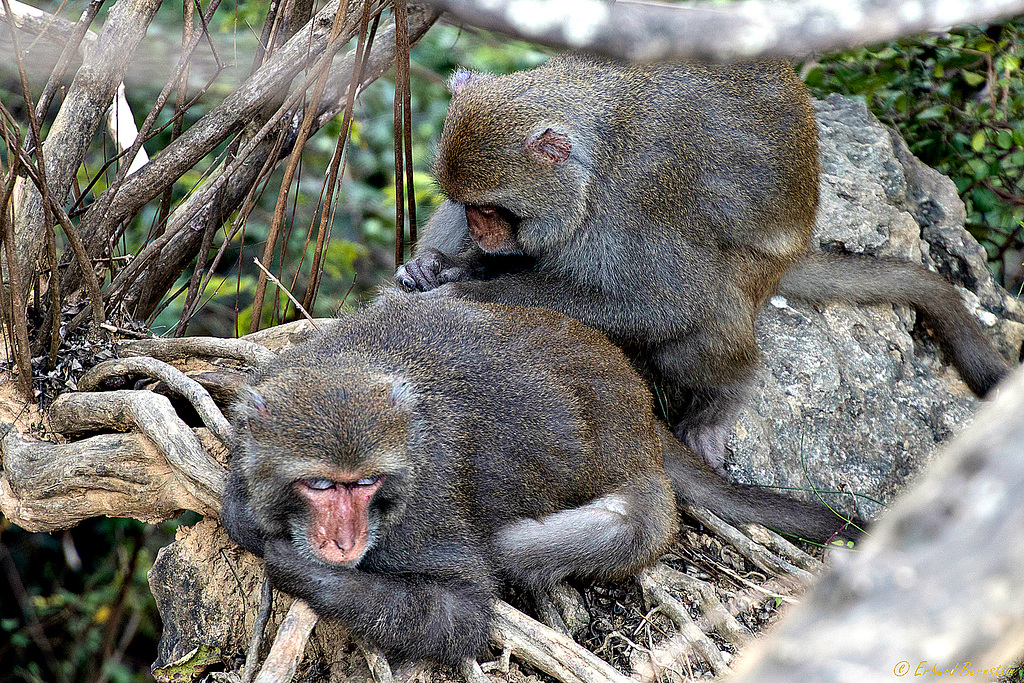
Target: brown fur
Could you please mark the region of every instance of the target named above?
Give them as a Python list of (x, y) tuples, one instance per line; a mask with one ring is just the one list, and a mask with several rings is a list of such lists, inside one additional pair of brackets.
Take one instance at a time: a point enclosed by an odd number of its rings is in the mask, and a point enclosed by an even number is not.
[[(759, 356), (753, 329), (755, 315), (786, 269), (806, 251), (817, 206), (818, 161), (813, 113), (802, 86), (789, 65), (779, 59), (726, 66), (682, 64), (634, 66), (568, 54), (533, 70), (494, 78), (459, 76), (438, 149), (434, 175), (450, 201), (467, 207), (444, 206), (426, 228), (418, 258), (402, 269), (420, 290), (460, 279), (444, 289), (451, 295), (479, 300), (551, 307), (606, 332), (628, 353), (650, 382), (677, 433), (716, 467), (722, 464), (724, 430), (743, 397)], [(498, 207), (509, 215), (508, 240), (522, 256), (514, 260), (485, 252), (468, 240), (466, 218), (477, 206)], [(437, 252), (462, 252), (442, 260)], [(541, 154), (532, 145), (546, 139)]]
[[(732, 523), (766, 520), (781, 530), (824, 542), (845, 523), (826, 509), (725, 481), (673, 437), (652, 412), (650, 392), (623, 355), (600, 333), (551, 310), (512, 308), (445, 299), (424, 302), (410, 295), (387, 294), (377, 305), (340, 319), (333, 330), (283, 354), (241, 391), (233, 422), (237, 436), (221, 518), (233, 540), (264, 558), (274, 585), (307, 601), (321, 615), (336, 618), (398, 659), (432, 658), (455, 664), (476, 653), (485, 641), (498, 580), (508, 580), (531, 591), (543, 590), (566, 576), (619, 579), (656, 560), (677, 529), (674, 500), (707, 507)], [(356, 526), (370, 537), (358, 558), (316, 547), (326, 536), (317, 525), (325, 516), (300, 488), (306, 483), (377, 487)]]
[(671, 64), (636, 66), (572, 55), (559, 57), (534, 70), (498, 77), (458, 74), (435, 165), (437, 181), (448, 198), (428, 224), (415, 258), (399, 270), (398, 281), (408, 288), (483, 301), (551, 307), (606, 332), (628, 355), (650, 384), (674, 432), (713, 466), (722, 466), (726, 428), (745, 399), (759, 353), (753, 329), (757, 311), (782, 280), (783, 294), (820, 303), (832, 301), (910, 303), (923, 312), (970, 387), (982, 396), (1006, 373), (1006, 364), (986, 340), (948, 282), (920, 266), (901, 261), (806, 255), (818, 201), (817, 127), (803, 87), (787, 63), (777, 60), (727, 65)]

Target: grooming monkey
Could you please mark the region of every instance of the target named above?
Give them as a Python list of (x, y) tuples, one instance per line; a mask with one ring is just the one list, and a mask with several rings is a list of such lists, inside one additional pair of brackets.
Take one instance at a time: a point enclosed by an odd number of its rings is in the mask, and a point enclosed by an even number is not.
[(746, 396), (759, 357), (753, 322), (764, 300), (774, 292), (818, 303), (837, 301), (906, 303), (919, 308), (971, 388), (981, 396), (1005, 374), (1007, 367), (961, 304), (956, 290), (940, 276), (910, 262), (806, 254), (817, 207), (819, 170), (815, 119), (802, 85), (786, 61), (773, 60), (727, 65), (669, 64), (633, 66), (588, 56), (562, 55), (533, 70), (494, 78), (459, 71), (452, 80), (453, 97), (437, 151), (434, 176), (447, 198), (426, 227), (414, 258), (396, 274), (403, 287), (481, 301), (550, 307), (606, 332), (650, 383), (675, 433), (716, 469), (723, 465), (726, 430)]
[(306, 601), (320, 615), (337, 619), (397, 660), (432, 659), (453, 665), (477, 654), (485, 644), (498, 583), (505, 579), (531, 591), (541, 590), (568, 576), (610, 579), (626, 576), (657, 559), (677, 529), (675, 501), (703, 506), (734, 523), (756, 521), (815, 540), (854, 535), (827, 509), (722, 479), (674, 437), (652, 411), (650, 391), (622, 353), (599, 332), (548, 309), (518, 309), (443, 298), (423, 300), (408, 294), (386, 293), (376, 305), (342, 318), (324, 335), (285, 352), (241, 390), (233, 419), (237, 437), (221, 518), (231, 538), (264, 559), (274, 585)]

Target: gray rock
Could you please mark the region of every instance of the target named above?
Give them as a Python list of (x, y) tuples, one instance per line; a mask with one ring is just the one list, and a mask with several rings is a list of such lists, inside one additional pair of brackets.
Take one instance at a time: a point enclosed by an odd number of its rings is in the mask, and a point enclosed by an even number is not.
[[(935, 453), (938, 445), (968, 425), (979, 403), (916, 320), (915, 311), (906, 307), (831, 305), (821, 309), (776, 298), (764, 308), (756, 326), (764, 360), (750, 405), (740, 414), (729, 440), (726, 469), (738, 481), (805, 491), (843, 491), (858, 495), (826, 497), (843, 510), (873, 517)], [(885, 128), (861, 103), (836, 95), (815, 104), (821, 140), (822, 178), (820, 207), (814, 242), (816, 248), (877, 256), (897, 256), (922, 262), (954, 282), (985, 332), (1009, 361), (1018, 362), (1024, 331), (1024, 313), (1019, 302), (996, 285), (986, 266), (983, 250), (964, 229), (964, 208), (951, 181), (913, 157), (898, 134)]]

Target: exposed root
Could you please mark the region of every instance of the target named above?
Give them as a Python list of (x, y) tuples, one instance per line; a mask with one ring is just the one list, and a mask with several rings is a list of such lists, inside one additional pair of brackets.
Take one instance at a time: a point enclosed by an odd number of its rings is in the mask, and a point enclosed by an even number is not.
[(287, 683), (292, 680), (298, 665), (305, 651), (307, 641), (318, 618), (303, 600), (295, 600), (278, 630), (270, 651), (254, 683)]
[(230, 424), (219, 409), (206, 389), (198, 382), (172, 366), (157, 359), (140, 357), (109, 360), (99, 364), (87, 372), (79, 381), (79, 391), (88, 392), (100, 388), (106, 379), (128, 375), (141, 375), (161, 380), (175, 392), (190, 402), (205, 424), (223, 443), (230, 444), (233, 440), (233, 431)]

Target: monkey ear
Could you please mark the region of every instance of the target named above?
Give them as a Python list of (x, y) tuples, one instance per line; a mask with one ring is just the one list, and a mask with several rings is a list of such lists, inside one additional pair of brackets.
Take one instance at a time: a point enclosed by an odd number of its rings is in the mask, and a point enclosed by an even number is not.
[(233, 412), (236, 417), (243, 418), (246, 426), (251, 433), (254, 427), (258, 429), (261, 425), (270, 422), (273, 416), (262, 395), (254, 388), (249, 385), (240, 389), (238, 393), (238, 401), (234, 407)]
[(449, 90), (452, 95), (458, 95), (467, 87), (473, 84), (492, 78), (490, 75), (471, 72), (466, 70), (458, 69), (452, 76), (449, 81), (448, 86)]
[(532, 134), (526, 141), (525, 149), (528, 154), (540, 161), (551, 163), (560, 163), (568, 159), (572, 149), (572, 141), (567, 134), (548, 128), (542, 132)]

